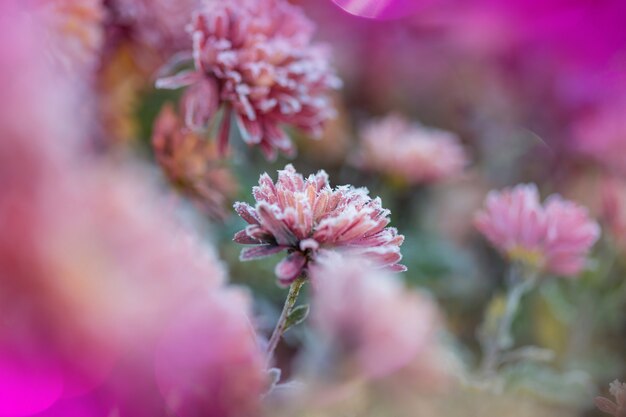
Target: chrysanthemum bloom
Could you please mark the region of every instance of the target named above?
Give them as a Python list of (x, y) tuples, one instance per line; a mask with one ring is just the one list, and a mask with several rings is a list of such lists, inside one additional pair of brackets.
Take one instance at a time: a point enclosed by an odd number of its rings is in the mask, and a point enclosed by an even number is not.
[(256, 245), (242, 251), (241, 260), (250, 260), (285, 251), (289, 255), (278, 264), (275, 271), (280, 283), (288, 285), (306, 271), (309, 261), (314, 260), (321, 250), (334, 250), (361, 254), (371, 260), (373, 265), (403, 272), (405, 266), (396, 263), (401, 259), (400, 246), (405, 238), (392, 227), (385, 227), (390, 223), (389, 210), (382, 208), (380, 198), (370, 199), (367, 189), (348, 186), (330, 187), (327, 175), (323, 170), (305, 179), (289, 164), (284, 170), (278, 171), (278, 179), (275, 184), (267, 174), (263, 174), (253, 192), (256, 202), (255, 208), (241, 202), (235, 203), (235, 210), (250, 225), (235, 235), (234, 240), (242, 244)]
[(610, 394), (615, 398), (615, 402), (603, 397), (596, 397), (594, 400), (595, 405), (602, 411), (614, 417), (626, 417), (626, 385), (615, 379), (610, 385)]
[(478, 213), (475, 220), (476, 227), (492, 244), (512, 261), (520, 262), (541, 271), (566, 276), (573, 276), (579, 273), (584, 267), (587, 254), (600, 235), (600, 229), (597, 223), (590, 218), (587, 210), (573, 202), (565, 200), (557, 195), (550, 196), (542, 206), (537, 188), (534, 184), (520, 185), (500, 191), (493, 191), (488, 195), (484, 210)]
[(356, 164), (364, 169), (369, 170), (397, 178), (409, 184), (418, 184), (431, 183), (451, 178), (460, 175), (468, 162), (466, 154), (457, 136), (452, 133), (436, 129), (428, 128), (416, 123), (412, 124), (398, 115), (392, 115), (368, 124), (361, 133), (362, 140), (359, 150), (355, 156)]
[(268, 159), (275, 158), (278, 150), (290, 155), (294, 153), (293, 145), (281, 126), (291, 125), (313, 135), (321, 134), (324, 122), (334, 115), (327, 93), (341, 84), (329, 67), (326, 48), (312, 42), (313, 25), (298, 8), (282, 0), (230, 0), (218, 2), (209, 2), (194, 14), (190, 30), (193, 38), (194, 70), (182, 72), (174, 76), (157, 80), (157, 88), (176, 88), (188, 86), (182, 101), (187, 112), (186, 120), (191, 128), (206, 127), (221, 106), (224, 111), (219, 132), (219, 148), (223, 153), (227, 145), (231, 115), (233, 113), (243, 139), (248, 145), (259, 145)]
[(311, 268), (310, 276), (313, 288), (311, 312), (312, 324), (319, 333), (323, 343), (329, 343), (328, 353), (339, 355), (341, 361), (349, 367), (355, 366), (358, 374), (373, 378), (384, 377), (410, 364), (421, 354), (429, 353), (435, 343), (435, 330), (439, 324), (437, 308), (429, 298), (419, 293), (406, 290), (401, 280), (391, 274), (371, 268), (367, 258), (349, 258), (334, 254), (320, 257)]
[(192, 198), (205, 213), (216, 220), (224, 220), (227, 216), (226, 207), (228, 199), (232, 197), (237, 187), (236, 183), (230, 172), (218, 157), (215, 143), (202, 138), (196, 133), (188, 129), (180, 119), (171, 105), (164, 105), (155, 123), (152, 140), (153, 148), (158, 162), (173, 185)]

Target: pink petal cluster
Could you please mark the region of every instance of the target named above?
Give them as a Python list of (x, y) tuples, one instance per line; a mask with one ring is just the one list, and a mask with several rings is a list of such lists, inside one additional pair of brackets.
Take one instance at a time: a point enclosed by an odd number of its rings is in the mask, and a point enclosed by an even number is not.
[(237, 190), (237, 183), (230, 171), (218, 156), (215, 143), (207, 140), (186, 127), (171, 105), (167, 104), (163, 107), (154, 124), (152, 140), (153, 149), (156, 159), (171, 183), (183, 193), (191, 198), (204, 213), (215, 220), (224, 220), (228, 214), (226, 209), (227, 203)]
[(616, 399), (613, 401), (604, 397), (595, 397), (594, 402), (598, 409), (614, 417), (622, 417), (626, 416), (626, 384), (616, 380), (610, 384), (610, 394)]
[(339, 354), (342, 359), (354, 358), (357, 374), (372, 378), (385, 377), (417, 360), (420, 355), (430, 353), (436, 342), (435, 331), (440, 324), (437, 307), (429, 298), (420, 293), (406, 290), (401, 280), (395, 276), (372, 268), (367, 258), (351, 258), (330, 254), (319, 259), (311, 268), (310, 274), (313, 291), (311, 312), (313, 326), (319, 333), (321, 340), (331, 345), (329, 351)]
[(545, 272), (566, 276), (573, 276), (579, 273), (584, 267), (587, 255), (601, 233), (597, 223), (590, 218), (587, 210), (573, 202), (564, 199), (557, 195), (550, 196), (542, 206), (538, 190), (534, 184), (520, 185), (500, 191), (492, 191), (487, 198), (484, 210), (478, 213), (475, 219), (475, 226), (492, 244), (512, 261), (521, 262)]
[(400, 246), (405, 238), (392, 227), (388, 227), (390, 210), (382, 208), (380, 198), (371, 199), (366, 189), (349, 186), (340, 186), (333, 189), (329, 184), (328, 176), (323, 170), (305, 179), (292, 165), (288, 165), (278, 173), (278, 180), (274, 183), (268, 174), (263, 174), (253, 192), (256, 203), (255, 208), (243, 202), (235, 203), (235, 210), (249, 225), (235, 235), (234, 240), (242, 244), (255, 245), (242, 251), (241, 260), (250, 260), (285, 251), (289, 255), (278, 264), (275, 271), (280, 283), (286, 286), (307, 270), (308, 263), (315, 258), (320, 251), (329, 250), (358, 253), (370, 259), (375, 265), (397, 271), (406, 270), (403, 265), (397, 264), (401, 259)]
[(398, 115), (392, 115), (370, 123), (362, 131), (360, 148), (355, 157), (356, 164), (364, 169), (376, 172), (400, 179), (410, 184), (420, 184), (437, 182), (461, 175), (468, 162), (468, 158), (456, 135), (445, 131), (425, 127), (419, 124), (412, 124)]
[(217, 2), (208, 2), (194, 14), (190, 30), (193, 40), (194, 70), (182, 72), (174, 76), (157, 80), (157, 88), (172, 88), (189, 86), (184, 95), (183, 100), (189, 126), (195, 128), (206, 126), (213, 119), (219, 107), (224, 109), (218, 141), (222, 151), (227, 147), (231, 117), (233, 113), (245, 143), (251, 145), (258, 145), (269, 160), (275, 158), (278, 150), (291, 156), (295, 152), (293, 145), (281, 126), (290, 125), (313, 135), (321, 134), (324, 122), (335, 114), (327, 94), (340, 86), (340, 82), (329, 67), (327, 51), (322, 45), (312, 43), (313, 26), (300, 9), (283, 0), (230, 0)]

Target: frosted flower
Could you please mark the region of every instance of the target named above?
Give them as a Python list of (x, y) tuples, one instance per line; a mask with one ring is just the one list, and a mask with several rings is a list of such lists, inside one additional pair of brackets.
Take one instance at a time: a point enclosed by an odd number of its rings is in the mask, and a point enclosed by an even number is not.
[(152, 142), (155, 155), (158, 162), (173, 185), (177, 187), (184, 193), (190, 196), (206, 214), (215, 219), (222, 220), (227, 217), (226, 207), (228, 199), (233, 196), (237, 186), (234, 178), (218, 157), (215, 143), (208, 141), (186, 127), (176, 113), (171, 105), (165, 105), (157, 118), (153, 132)]
[(157, 88), (176, 88), (188, 86), (183, 98), (188, 125), (194, 128), (205, 127), (213, 118), (218, 108), (224, 109), (218, 141), (222, 153), (227, 145), (231, 115), (233, 113), (245, 143), (259, 146), (269, 160), (275, 158), (278, 150), (289, 155), (294, 154), (294, 146), (280, 125), (291, 125), (313, 135), (321, 134), (324, 122), (335, 114), (327, 94), (332, 89), (339, 87), (340, 83), (329, 67), (326, 48), (311, 42), (313, 26), (300, 9), (282, 0), (231, 0), (208, 3), (194, 14), (190, 29), (193, 40), (194, 70), (181, 72), (174, 76), (157, 80)]
[(335, 250), (362, 254), (370, 259), (375, 265), (397, 271), (406, 270), (404, 266), (396, 263), (401, 259), (400, 246), (405, 238), (392, 227), (388, 227), (390, 210), (382, 208), (380, 198), (370, 199), (367, 189), (348, 186), (330, 187), (327, 175), (323, 170), (305, 179), (290, 165), (279, 171), (276, 183), (265, 173), (260, 177), (259, 185), (252, 189), (256, 202), (255, 207), (239, 202), (235, 204), (235, 210), (250, 225), (235, 235), (234, 241), (255, 246), (242, 250), (241, 260), (250, 260), (285, 251), (289, 255), (278, 264), (275, 271), (280, 283), (286, 286), (307, 270), (308, 263), (324, 250)]
[(310, 275), (313, 291), (311, 312), (313, 326), (320, 334), (324, 342), (330, 344), (330, 351), (345, 359), (353, 358), (358, 372), (372, 378), (384, 377), (414, 362), (420, 354), (430, 354), (435, 341), (435, 331), (439, 323), (437, 309), (429, 298), (419, 293), (406, 290), (401, 280), (393, 275), (369, 267), (367, 258), (344, 258), (336, 254), (321, 257), (312, 267)]
[(542, 271), (567, 276), (577, 275), (584, 267), (587, 254), (600, 235), (600, 229), (597, 223), (591, 220), (586, 209), (557, 195), (550, 196), (542, 206), (537, 188), (533, 183), (506, 189), (502, 191), (493, 191), (488, 195), (484, 210), (478, 213), (475, 219), (475, 224), (478, 229), (492, 244), (512, 261), (520, 262)]
[(614, 417), (626, 417), (626, 385), (615, 379), (610, 385), (610, 394), (615, 398), (615, 402), (603, 397), (596, 397), (594, 400), (595, 405), (602, 411)]
[(360, 148), (356, 155), (356, 164), (362, 168), (400, 179), (411, 184), (432, 183), (460, 175), (467, 164), (467, 156), (457, 137), (452, 133), (436, 129), (428, 128), (419, 124), (412, 124), (396, 114), (379, 120), (369, 123), (363, 130), (361, 134), (362, 139)]

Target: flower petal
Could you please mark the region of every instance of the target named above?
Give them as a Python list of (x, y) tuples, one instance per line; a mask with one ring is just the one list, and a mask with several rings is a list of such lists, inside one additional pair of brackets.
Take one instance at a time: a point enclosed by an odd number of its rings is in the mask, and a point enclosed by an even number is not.
[(155, 87), (158, 89), (177, 89), (183, 87), (188, 86), (194, 83), (199, 79), (200, 75), (196, 71), (186, 70), (172, 76), (160, 78), (156, 80)]
[(243, 249), (240, 255), (240, 261), (247, 261), (267, 257), (273, 255), (282, 251), (286, 249), (285, 247), (272, 245), (261, 245), (257, 246), (249, 247)]
[(248, 235), (247, 230), (241, 230), (234, 235), (233, 240), (235, 242), (241, 244), (256, 244), (263, 243), (258, 240)]
[(276, 241), (279, 245), (294, 246), (297, 242), (297, 238), (291, 231), (284, 222), (278, 219), (271, 206), (264, 203), (259, 203), (257, 207), (257, 212), (259, 216), (261, 224), (275, 237)]
[(246, 203), (241, 202), (237, 202), (234, 204), (234, 208), (238, 215), (249, 224), (259, 224), (259, 221), (257, 219), (256, 211), (251, 206)]
[(287, 285), (296, 280), (301, 273), (307, 262), (307, 258), (300, 252), (293, 252), (284, 259), (278, 264), (276, 266), (275, 273), (282, 285)]

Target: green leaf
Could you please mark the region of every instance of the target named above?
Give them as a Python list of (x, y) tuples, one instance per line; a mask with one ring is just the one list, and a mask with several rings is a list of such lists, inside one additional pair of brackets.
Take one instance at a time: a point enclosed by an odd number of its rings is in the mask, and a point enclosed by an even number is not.
[(591, 378), (587, 373), (580, 371), (572, 371), (560, 372), (543, 364), (530, 362), (523, 362), (504, 367), (501, 374), (505, 379), (506, 389), (511, 392), (537, 399), (556, 405), (587, 407), (592, 401), (594, 392)]
[(301, 305), (294, 308), (287, 318), (285, 324), (283, 333), (293, 326), (297, 325), (301, 323), (308, 317), (309, 311), (309, 304), (304, 304), (306, 305)]

